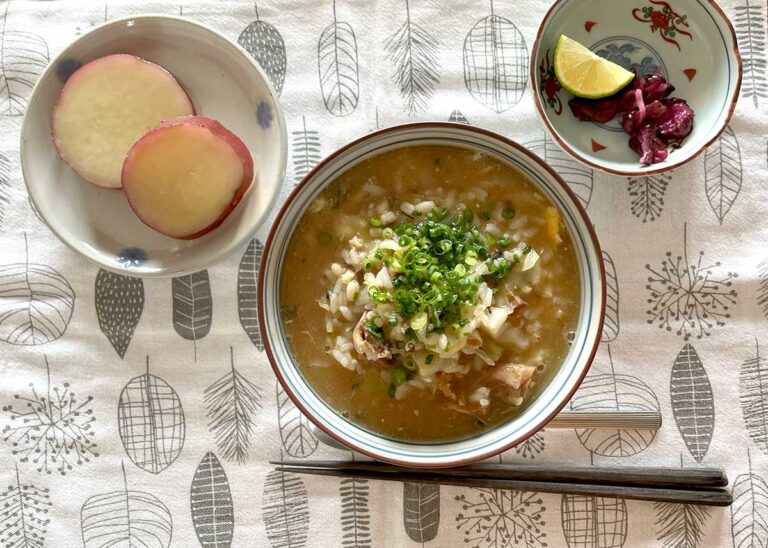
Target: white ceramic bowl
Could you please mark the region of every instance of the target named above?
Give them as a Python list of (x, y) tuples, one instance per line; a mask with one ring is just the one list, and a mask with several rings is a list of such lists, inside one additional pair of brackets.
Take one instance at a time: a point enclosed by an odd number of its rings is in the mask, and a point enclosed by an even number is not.
[[(439, 467), (462, 465), (489, 457), (523, 441), (540, 429), (567, 403), (586, 374), (598, 347), (605, 309), (605, 278), (600, 249), (592, 226), (577, 199), (565, 182), (539, 158), (518, 144), (491, 132), (461, 124), (435, 123), (417, 123), (385, 129), (369, 135), (344, 147), (324, 160), (298, 184), (278, 214), (264, 246), (258, 292), (260, 326), (266, 351), (276, 375), (287, 393), (299, 408), (319, 427), (346, 446), (379, 460), (410, 466)], [(371, 432), (345, 419), (325, 403), (305, 381), (288, 347), (283, 329), (279, 292), (282, 265), (289, 240), (301, 216), (319, 193), (342, 173), (360, 162), (387, 151), (417, 144), (449, 145), (480, 151), (500, 159), (526, 175), (560, 210), (566, 228), (573, 242), (580, 274), (580, 316), (570, 352), (551, 382), (523, 412), (506, 423), (472, 438), (446, 443), (416, 443), (393, 440)]]
[[(536, 106), (552, 136), (571, 155), (588, 165), (617, 175), (638, 176), (666, 171), (689, 161), (715, 141), (725, 128), (734, 110), (741, 84), (742, 66), (734, 30), (724, 13), (713, 0), (557, 0), (548, 11), (540, 25), (531, 56), (530, 75)], [(578, 121), (571, 112), (567, 102), (574, 96), (557, 86), (552, 67), (552, 57), (557, 39), (562, 33), (576, 40), (602, 56), (640, 73), (654, 72), (657, 67), (677, 89), (672, 95), (686, 100), (695, 111), (694, 130), (684, 141), (680, 149), (672, 150), (665, 161), (648, 167), (639, 164), (638, 155), (628, 147), (629, 136), (622, 131), (617, 121), (603, 125)]]
[[(29, 102), (21, 134), (21, 162), (25, 181), (34, 206), (51, 230), (66, 244), (106, 269), (142, 277), (176, 276), (201, 270), (223, 259), (247, 242), (266, 217), (278, 195), (285, 171), (287, 148), (285, 122), (274, 90), (256, 62), (240, 47), (210, 28), (181, 18), (162, 16), (140, 16), (111, 21), (80, 37), (53, 60), (36, 85)], [(189, 241), (176, 240), (159, 234), (145, 225), (135, 216), (122, 192), (98, 187), (83, 180), (58, 157), (51, 139), (51, 114), (64, 81), (81, 64), (113, 53), (130, 53), (159, 64), (174, 75), (190, 96), (198, 114), (216, 119), (242, 139), (254, 157), (256, 181), (241, 202), (220, 227), (202, 237)]]

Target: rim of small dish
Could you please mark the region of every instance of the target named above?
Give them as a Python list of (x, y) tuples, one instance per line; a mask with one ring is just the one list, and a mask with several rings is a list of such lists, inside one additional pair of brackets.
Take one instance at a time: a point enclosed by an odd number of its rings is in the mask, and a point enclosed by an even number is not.
[[(384, 462), (416, 468), (445, 468), (465, 465), (497, 455), (523, 442), (546, 426), (568, 403), (578, 389), (591, 367), (599, 347), (606, 313), (606, 276), (601, 247), (593, 225), (575, 193), (556, 171), (543, 160), (523, 146), (510, 139), (489, 130), (464, 124), (445, 122), (415, 122), (390, 127), (370, 133), (345, 145), (326, 157), (309, 172), (293, 189), (278, 211), (264, 244), (257, 290), (259, 329), (267, 356), (273, 371), (280, 384), (302, 414), (324, 432), (345, 446), (360, 453)], [(390, 456), (386, 449), (379, 452), (369, 450), (347, 440), (308, 409), (304, 402), (294, 391), (279, 367), (267, 327), (267, 321), (263, 296), (266, 291), (265, 267), (275, 244), (276, 232), (293, 202), (310, 183), (316, 174), (350, 150), (366, 142), (388, 134), (411, 130), (413, 129), (456, 129), (489, 137), (521, 153), (544, 170), (569, 198), (576, 214), (580, 217), (587, 229), (587, 238), (593, 247), (597, 261), (596, 265), (600, 282), (594, 289), (600, 293), (601, 306), (597, 311), (598, 315), (594, 340), (587, 342), (580, 357), (584, 364), (572, 388), (564, 395), (559, 396), (560, 400), (550, 413), (528, 426), (525, 433), (506, 441), (499, 447), (465, 458), (430, 463), (426, 459), (412, 460)], [(476, 439), (516, 419), (512, 418), (478, 435)], [(460, 443), (470, 438), (461, 438), (445, 444)], [(354, 428), (367, 432), (364, 427), (351, 422)], [(322, 188), (332, 183), (335, 178), (329, 178)], [(311, 385), (299, 374), (303, 382), (312, 390)], [(299, 368), (291, 356), (291, 367)], [(384, 439), (389, 439), (373, 431), (374, 436)], [(332, 409), (319, 395), (320, 402)], [(395, 440), (408, 446), (409, 441)], [(281, 329), (281, 339), (285, 337)]]
[(574, 158), (588, 166), (610, 174), (622, 176), (644, 176), (657, 174), (672, 170), (688, 163), (697, 157), (720, 137), (732, 119), (740, 95), (743, 76), (743, 64), (735, 31), (730, 20), (715, 0), (704, 0), (717, 14), (725, 24), (729, 31), (732, 42), (732, 49), (737, 69), (737, 77), (727, 114), (720, 128), (697, 150), (683, 160), (675, 162), (671, 162), (663, 167), (653, 168), (619, 170), (606, 167), (583, 156), (562, 138), (551, 123), (542, 104), (540, 95), (537, 90), (536, 81), (536, 60), (544, 30), (554, 10), (559, 6), (574, 0), (555, 0), (547, 11), (540, 23), (533, 44), (529, 64), (529, 79), (536, 108), (550, 135), (564, 150)]
[[(213, 38), (225, 42), (245, 59), (258, 74), (263, 81), (275, 108), (273, 115), (279, 119), (280, 135), (280, 151), (278, 179), (281, 183), (284, 179), (287, 167), (287, 131), (284, 114), (277, 94), (271, 82), (261, 67), (241, 46), (210, 26), (177, 16), (161, 14), (144, 14), (111, 20), (96, 26), (71, 42), (51, 60), (36, 82), (30, 95), (24, 115), (20, 133), (20, 163), (25, 187), (39, 217), (52, 233), (69, 248), (101, 268), (118, 274), (147, 279), (155, 278), (160, 279), (190, 274), (213, 266), (230, 256), (247, 242), (266, 222), (279, 197), (279, 191), (274, 191), (260, 219), (254, 222), (247, 235), (233, 243), (221, 247), (219, 251), (210, 254), (195, 267), (181, 268), (165, 268), (159, 271), (144, 271), (120, 268), (114, 264), (102, 261), (78, 248), (50, 224), (45, 216), (41, 213), (35, 196), (36, 192), (30, 186), (27, 180), (29, 171), (27, 164), (30, 160), (25, 151), (25, 138), (28, 132), (28, 124), (32, 123), (27, 116), (36, 100), (39, 90), (55, 71), (60, 60), (65, 59), (74, 45), (97, 33), (113, 27), (123, 27), (127, 22), (143, 20), (166, 20), (202, 30)], [(253, 182), (249, 191), (253, 190)]]

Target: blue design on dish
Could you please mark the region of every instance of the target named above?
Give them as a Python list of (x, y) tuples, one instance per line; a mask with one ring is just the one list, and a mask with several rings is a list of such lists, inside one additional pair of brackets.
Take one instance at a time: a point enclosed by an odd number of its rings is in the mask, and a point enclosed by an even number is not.
[[(640, 75), (659, 72), (666, 78), (668, 78), (667, 68), (659, 53), (647, 43), (639, 39), (629, 36), (614, 36), (600, 40), (589, 48), (596, 54)], [(614, 132), (624, 132), (618, 120), (613, 120), (604, 124), (594, 124), (599, 127)]]
[(264, 101), (261, 101), (257, 107), (256, 115), (257, 121), (260, 127), (265, 130), (269, 129), (271, 127), (273, 119), (273, 114), (272, 109), (270, 105)]
[(116, 260), (125, 268), (139, 267), (144, 264), (148, 259), (148, 255), (146, 251), (140, 248), (134, 247), (123, 248), (117, 255)]
[(66, 58), (59, 62), (56, 68), (56, 76), (60, 79), (62, 83), (66, 83), (67, 81), (72, 75), (75, 72), (83, 65), (79, 60), (71, 58)]

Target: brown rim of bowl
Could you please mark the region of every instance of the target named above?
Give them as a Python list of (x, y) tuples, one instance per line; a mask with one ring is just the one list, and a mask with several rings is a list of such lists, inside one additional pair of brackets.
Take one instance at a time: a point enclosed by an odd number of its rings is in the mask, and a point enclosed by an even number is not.
[(731, 34), (733, 50), (738, 71), (735, 92), (728, 109), (728, 113), (722, 127), (690, 157), (676, 164), (666, 167), (660, 167), (655, 169), (617, 170), (602, 166), (583, 157), (563, 140), (557, 133), (546, 115), (536, 85), (536, 55), (538, 51), (545, 24), (556, 7), (571, 0), (556, 0), (549, 8), (539, 25), (532, 49), (529, 65), (529, 79), (536, 108), (550, 135), (566, 152), (579, 161), (591, 167), (610, 174), (622, 176), (644, 176), (657, 174), (681, 167), (697, 157), (720, 137), (730, 122), (740, 95), (743, 73), (743, 65), (734, 28), (729, 18), (715, 0), (706, 0), (720, 16), (728, 28)]
[(444, 128), (459, 129), (476, 133), (493, 138), (521, 152), (548, 172), (551, 177), (564, 189), (586, 226), (597, 256), (601, 282), (599, 289), (603, 297), (596, 331), (597, 335), (590, 350), (584, 367), (575, 385), (550, 414), (531, 428), (529, 432), (506, 443), (499, 449), (486, 452), (476, 457), (436, 464), (392, 458), (359, 448), (343, 439), (308, 411), (303, 403), (286, 383), (278, 367), (266, 329), (266, 319), (261, 297), (264, 290), (265, 276), (259, 276), (257, 292), (259, 327), (267, 356), (274, 373), (285, 391), (299, 410), (319, 428), (334, 439), (353, 450), (378, 460), (398, 465), (416, 468), (447, 468), (465, 465), (497, 455), (521, 443), (542, 429), (557, 415), (573, 396), (591, 367), (599, 346), (606, 312), (606, 280), (601, 248), (594, 228), (585, 210), (581, 205), (577, 197), (567, 184), (552, 168), (536, 155), (521, 145), (505, 137), (494, 132), (466, 124), (443, 122), (418, 122), (394, 126), (370, 133), (347, 144), (326, 157), (306, 175), (302, 179), (294, 188), (278, 211), (265, 241), (261, 261), (265, 262), (273, 246), (275, 229), (283, 219), (287, 208), (315, 175), (318, 171), (353, 147), (376, 137), (394, 132), (417, 128)]

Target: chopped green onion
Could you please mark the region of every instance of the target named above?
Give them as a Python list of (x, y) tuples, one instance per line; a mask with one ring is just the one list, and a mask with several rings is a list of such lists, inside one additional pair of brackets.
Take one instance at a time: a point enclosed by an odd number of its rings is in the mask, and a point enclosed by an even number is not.
[(428, 319), (428, 315), (424, 312), (420, 312), (411, 319), (410, 326), (415, 332), (421, 329), (426, 326)]
[(398, 387), (406, 381), (406, 373), (404, 369), (400, 368), (392, 369), (392, 384), (396, 387)]
[(530, 245), (526, 245), (523, 250), (522, 253), (525, 255), (529, 254), (531, 252), (532, 248)]
[(432, 363), (434, 359), (434, 354), (428, 354), (425, 359), (425, 363), (428, 365)]
[(368, 221), (369, 226), (374, 228), (378, 228), (382, 226), (384, 224), (383, 223), (380, 218), (372, 217), (370, 217)]
[(502, 238), (501, 238), (496, 241), (496, 245), (499, 247), (504, 247), (502, 248), (508, 247), (511, 243), (511, 239), (506, 237)]
[(515, 210), (511, 208), (504, 208), (502, 211), (502, 217), (507, 220), (512, 219), (515, 215)]

